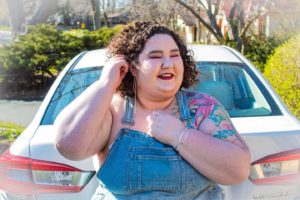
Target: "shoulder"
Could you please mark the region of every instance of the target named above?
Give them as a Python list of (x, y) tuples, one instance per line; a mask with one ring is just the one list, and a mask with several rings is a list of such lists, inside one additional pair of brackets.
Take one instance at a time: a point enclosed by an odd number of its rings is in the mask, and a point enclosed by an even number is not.
[(189, 105), (189, 106), (191, 110), (196, 109), (196, 110), (202, 108), (210, 108), (213, 106), (220, 105), (220, 104), (217, 99), (212, 96), (209, 95), (205, 93), (190, 91), (185, 91)]
[(208, 94), (196, 92), (186, 91), (186, 93), (189, 104), (191, 114), (194, 120), (195, 127), (199, 127), (201, 123), (205, 120), (209, 120), (213, 122), (215, 126), (219, 126), (223, 123), (227, 123), (227, 122), (231, 124), (228, 114), (223, 106), (219, 103), (217, 99), (212, 96), (208, 95)]

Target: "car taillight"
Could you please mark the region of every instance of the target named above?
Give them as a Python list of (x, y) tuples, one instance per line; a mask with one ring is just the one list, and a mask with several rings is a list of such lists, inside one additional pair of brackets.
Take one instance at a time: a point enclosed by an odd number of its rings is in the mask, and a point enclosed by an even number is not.
[(10, 193), (19, 194), (53, 193), (62, 192), (78, 192), (82, 190), (84, 186), (88, 183), (95, 173), (94, 171), (82, 171), (76, 168), (58, 163), (31, 159), (26, 157), (16, 156), (9, 153), (8, 149), (0, 158), (0, 189)]
[(300, 149), (283, 152), (265, 157), (251, 164), (251, 168), (250, 179), (254, 184), (276, 184), (291, 183), (295, 181), (299, 181), (300, 175)]

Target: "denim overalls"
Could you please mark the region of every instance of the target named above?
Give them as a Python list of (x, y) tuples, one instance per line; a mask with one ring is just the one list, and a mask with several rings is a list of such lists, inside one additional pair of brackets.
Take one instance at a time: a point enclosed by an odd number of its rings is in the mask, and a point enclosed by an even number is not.
[[(171, 146), (162, 143), (150, 136), (139, 131), (122, 128), (118, 137), (112, 145), (109, 153), (105, 161), (99, 170), (97, 176), (100, 182), (98, 190), (94, 195), (93, 200), (98, 200), (102, 199), (109, 200), (120, 199), (129, 200), (148, 200), (152, 199), (165, 200), (191, 200), (193, 199), (218, 200), (222, 199), (222, 190), (212, 182), (198, 172), (179, 155), (177, 151)], [(185, 91), (179, 91), (176, 96), (181, 120), (186, 122), (188, 127), (192, 128), (193, 121), (191, 118)], [(134, 102), (133, 98), (126, 97), (125, 104), (125, 111), (121, 123), (134, 124), (134, 119), (133, 113), (134, 109)]]

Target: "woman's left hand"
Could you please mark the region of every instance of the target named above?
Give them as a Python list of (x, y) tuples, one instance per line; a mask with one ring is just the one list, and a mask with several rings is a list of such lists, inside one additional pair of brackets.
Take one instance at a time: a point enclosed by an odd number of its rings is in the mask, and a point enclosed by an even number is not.
[(186, 126), (181, 120), (170, 114), (166, 112), (162, 111), (155, 111), (147, 118), (149, 125), (148, 134), (152, 136), (161, 142), (173, 146), (175, 146), (177, 143), (181, 133), (183, 132)]

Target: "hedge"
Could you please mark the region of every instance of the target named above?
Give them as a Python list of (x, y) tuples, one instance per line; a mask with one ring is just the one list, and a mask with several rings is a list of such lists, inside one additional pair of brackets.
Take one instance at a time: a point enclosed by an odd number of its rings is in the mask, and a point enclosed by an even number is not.
[(264, 74), (288, 107), (292, 113), (300, 119), (300, 56), (299, 58), (300, 52), (300, 34), (290, 39), (279, 47), (275, 49), (275, 53), (270, 57), (266, 65)]

